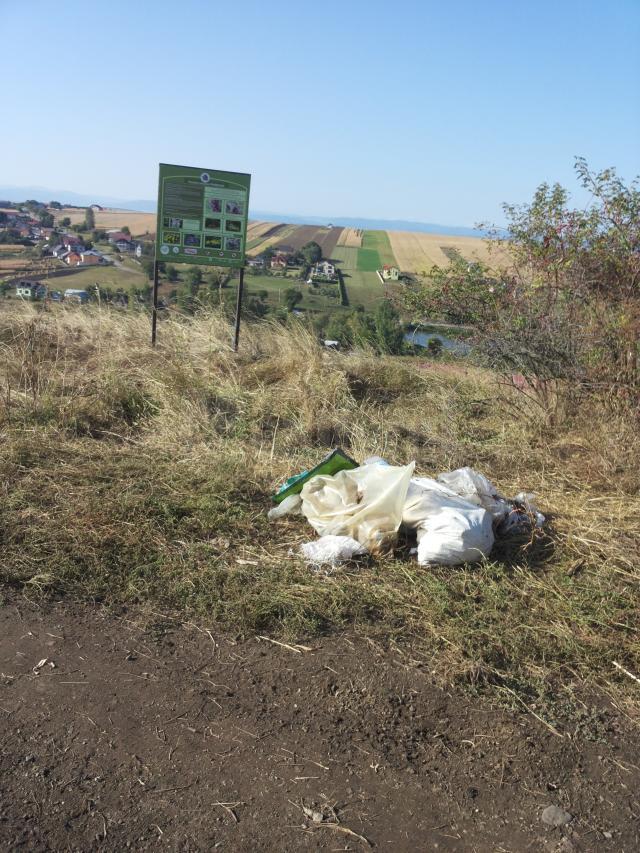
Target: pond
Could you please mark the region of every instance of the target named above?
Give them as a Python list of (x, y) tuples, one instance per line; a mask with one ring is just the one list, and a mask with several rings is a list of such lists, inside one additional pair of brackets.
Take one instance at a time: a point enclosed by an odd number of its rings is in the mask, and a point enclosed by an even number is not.
[(427, 348), (431, 339), (439, 339), (442, 343), (444, 350), (453, 354), (460, 355), (467, 355), (471, 350), (471, 346), (465, 341), (461, 339), (452, 337), (441, 332), (417, 328), (413, 328), (415, 329), (405, 332), (405, 339), (408, 343)]

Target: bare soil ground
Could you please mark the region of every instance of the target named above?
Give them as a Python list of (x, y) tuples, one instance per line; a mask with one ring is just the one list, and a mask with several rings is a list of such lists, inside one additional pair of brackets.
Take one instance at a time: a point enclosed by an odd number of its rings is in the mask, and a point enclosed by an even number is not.
[[(443, 690), (432, 684), (429, 662), (413, 660), (408, 650), (386, 649), (348, 634), (313, 642), (307, 649), (287, 648), (253, 636), (242, 641), (201, 626), (182, 625), (161, 614), (147, 614), (62, 602), (35, 604), (8, 592), (0, 610), (0, 686), (1, 756), (0, 849), (37, 851), (136, 850), (214, 851), (383, 850), (394, 851), (635, 851), (639, 849), (640, 777), (637, 730), (606, 698), (588, 704), (589, 713), (554, 734), (532, 716), (496, 709), (466, 693)], [(543, 809), (555, 804), (572, 816), (568, 824), (555, 828), (542, 821)]]

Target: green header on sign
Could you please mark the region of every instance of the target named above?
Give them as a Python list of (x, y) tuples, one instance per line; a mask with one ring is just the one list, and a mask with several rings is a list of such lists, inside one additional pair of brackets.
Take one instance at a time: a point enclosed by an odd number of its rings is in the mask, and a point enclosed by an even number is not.
[(164, 164), (159, 165), (158, 212), (156, 246), (156, 259), (178, 263), (195, 263), (239, 268), (244, 266), (251, 175), (247, 174)]

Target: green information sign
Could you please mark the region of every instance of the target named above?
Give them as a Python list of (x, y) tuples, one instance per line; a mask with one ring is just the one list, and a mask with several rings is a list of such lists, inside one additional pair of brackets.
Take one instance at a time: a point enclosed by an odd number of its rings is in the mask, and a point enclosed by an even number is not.
[(247, 174), (165, 164), (159, 164), (158, 212), (156, 246), (156, 260), (213, 265), (240, 268), (244, 266), (251, 175)]

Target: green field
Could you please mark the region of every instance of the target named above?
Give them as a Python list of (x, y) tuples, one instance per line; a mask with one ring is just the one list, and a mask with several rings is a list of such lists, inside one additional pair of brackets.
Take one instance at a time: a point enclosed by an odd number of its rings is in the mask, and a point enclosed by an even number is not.
[(342, 271), (345, 285), (349, 299), (350, 306), (363, 305), (368, 308), (374, 306), (376, 302), (383, 298), (384, 294), (382, 285), (375, 271), (377, 267), (375, 266), (371, 269), (362, 269), (360, 265), (360, 253), (364, 250), (353, 247), (337, 246), (331, 254)]
[(49, 279), (49, 285), (52, 290), (59, 290), (63, 291), (68, 288), (79, 289), (85, 289), (96, 284), (116, 290), (120, 288), (126, 291), (134, 289), (140, 289), (151, 283), (142, 270), (138, 272), (113, 266), (94, 266), (79, 269), (72, 274)]
[[(363, 232), (361, 253), (363, 253), (363, 264), (370, 264), (369, 258), (373, 258), (374, 251), (378, 257), (378, 264), (372, 269), (378, 269), (385, 264), (393, 266), (398, 266), (397, 262), (393, 253), (387, 232), (378, 230), (368, 230)], [(370, 269), (373, 267), (361, 265), (359, 256), (358, 266), (360, 270)]]
[[(293, 287), (300, 290), (304, 298), (298, 307), (310, 311), (324, 311), (341, 307), (339, 298), (334, 299), (325, 297), (317, 291), (321, 288), (313, 288), (300, 281), (292, 280), (290, 276), (246, 275), (245, 277), (245, 294), (250, 295), (257, 295), (259, 291), (263, 290), (268, 292), (267, 302), (272, 308), (285, 307), (284, 292), (288, 289)], [(236, 282), (232, 282), (232, 286), (236, 286)]]

